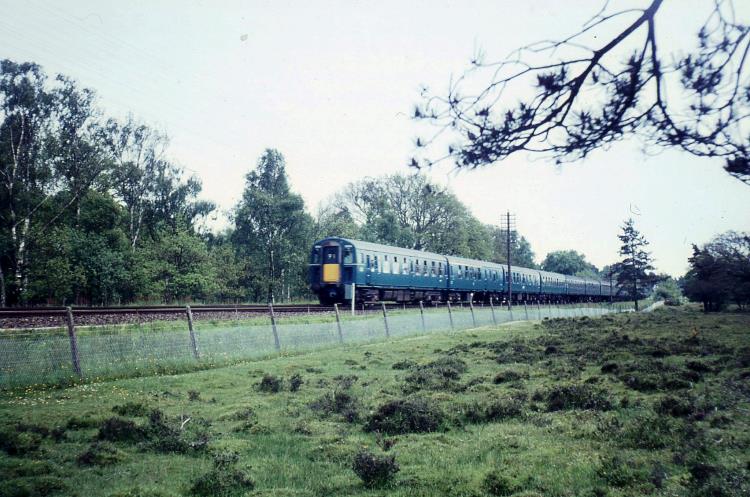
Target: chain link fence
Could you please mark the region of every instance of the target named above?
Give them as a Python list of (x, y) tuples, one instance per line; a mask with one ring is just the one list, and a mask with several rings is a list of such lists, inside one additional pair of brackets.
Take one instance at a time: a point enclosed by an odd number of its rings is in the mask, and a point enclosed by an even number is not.
[(0, 388), (9, 389), (37, 385), (65, 384), (109, 378), (177, 373), (213, 367), (243, 360), (328, 347), (339, 344), (351, 344), (413, 335), (462, 330), (514, 321), (588, 316), (592, 317), (631, 309), (625, 304), (602, 304), (550, 305), (537, 303), (504, 307), (461, 304), (426, 306), (420, 309), (392, 310), (384, 307), (351, 313), (349, 309), (323, 315), (279, 317), (270, 312), (268, 317), (243, 320), (193, 320), (188, 308), (185, 321), (152, 322), (139, 324), (111, 325), (76, 328), (73, 314), (60, 317), (60, 328), (30, 331), (8, 331), (0, 336)]

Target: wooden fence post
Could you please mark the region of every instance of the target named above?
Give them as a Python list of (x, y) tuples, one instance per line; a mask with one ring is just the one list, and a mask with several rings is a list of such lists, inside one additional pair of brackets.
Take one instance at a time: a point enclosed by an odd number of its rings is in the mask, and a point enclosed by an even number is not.
[(473, 326), (473, 327), (477, 327), (475, 318), (473, 302), (473, 297), (471, 300), (470, 298), (469, 304), (472, 318)]
[(275, 349), (280, 352), (280, 342), (276, 324), (275, 315), (272, 302), (269, 302), (269, 310), (272, 326), (272, 330), (273, 332)]
[(343, 337), (342, 328), (341, 324), (340, 319), (338, 304), (334, 302), (334, 307), (339, 338), (339, 342), (343, 344)]
[(540, 299), (535, 302), (537, 303), (538, 317), (541, 322), (542, 319), (542, 315)]
[(454, 330), (454, 325), (451, 307), (449, 299), (447, 302), (447, 306), (449, 317), (451, 328), (451, 330)]
[(491, 312), (493, 323), (495, 325), (497, 325), (497, 323), (494, 306), (492, 297), (490, 297), (490, 301), (489, 301)]
[(68, 333), (69, 337), (71, 353), (73, 369), (77, 376), (82, 377), (82, 373), (80, 364), (80, 360), (76, 334), (72, 310), (69, 305), (66, 310)]
[(509, 299), (508, 306), (508, 307), (510, 315), (510, 321), (513, 321), (513, 313), (512, 304), (510, 300)]
[(527, 302), (528, 301), (524, 300), (524, 305), (525, 317), (527, 321), (529, 320), (529, 316), (528, 311)]
[(419, 303), (421, 320), (422, 327), (423, 333), (426, 333), (426, 329), (424, 313), (423, 303), (420, 299)]
[(188, 325), (190, 341), (191, 349), (193, 354), (196, 359), (199, 359), (199, 354), (196, 340), (194, 332), (193, 319), (191, 308), (188, 304), (186, 307), (186, 313), (188, 321)]
[(386, 337), (390, 337), (389, 325), (388, 324), (386, 307), (384, 302), (381, 302), (385, 328)]

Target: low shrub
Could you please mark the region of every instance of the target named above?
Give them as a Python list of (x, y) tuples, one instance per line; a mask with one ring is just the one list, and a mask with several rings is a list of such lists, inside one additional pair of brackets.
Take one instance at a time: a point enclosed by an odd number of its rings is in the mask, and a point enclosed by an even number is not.
[(362, 450), (355, 455), (352, 464), (352, 469), (362, 481), (365, 486), (369, 488), (381, 487), (390, 482), (399, 470), (399, 466), (396, 462), (394, 456), (382, 456), (376, 455), (366, 450)]
[(302, 377), (300, 374), (296, 373), (296, 374), (292, 375), (289, 381), (290, 387), (290, 391), (295, 392), (297, 392), (300, 388), (304, 382)]
[(477, 402), (469, 405), (464, 408), (463, 415), (466, 422), (473, 423), (478, 423), (495, 422), (522, 416), (524, 411), (524, 404), (520, 399), (512, 398), (502, 398), (487, 402)]
[(404, 390), (408, 393), (424, 389), (433, 390), (454, 390), (459, 388), (457, 382), (460, 378), (468, 369), (464, 360), (451, 356), (444, 356), (425, 365), (413, 367), (411, 373), (406, 376)]
[(405, 370), (413, 368), (417, 366), (417, 363), (411, 360), (407, 359), (397, 362), (392, 365), (392, 369), (397, 370)]
[(145, 440), (147, 435), (144, 429), (131, 420), (118, 417), (112, 417), (107, 419), (100, 425), (96, 439), (114, 442), (140, 442)]
[(601, 367), (601, 372), (606, 374), (615, 373), (619, 370), (619, 366), (617, 363), (613, 362), (605, 362)]
[(112, 408), (112, 411), (116, 414), (123, 417), (139, 417), (146, 416), (149, 412), (149, 408), (142, 403), (129, 402), (122, 405), (117, 405)]
[(212, 469), (195, 480), (191, 488), (191, 494), (202, 497), (230, 497), (243, 495), (247, 492), (253, 490), (255, 484), (245, 470), (235, 467), (239, 461), (239, 455), (235, 452), (229, 451), (225, 451), (214, 455)]
[(200, 393), (199, 391), (193, 390), (188, 390), (187, 393), (189, 402), (190, 401), (199, 401), (201, 400)]
[(42, 440), (42, 436), (33, 432), (26, 432), (8, 431), (4, 430), (0, 432), (0, 449), (10, 456), (23, 456), (36, 451), (40, 447)]
[(661, 416), (651, 412), (642, 412), (624, 420), (614, 417), (601, 421), (597, 427), (604, 441), (613, 441), (621, 447), (652, 450), (676, 446), (682, 426), (679, 421), (665, 416)]
[(41, 497), (55, 494), (66, 490), (67, 486), (63, 480), (54, 476), (45, 475), (36, 477), (32, 480), (22, 479), (10, 479), (6, 478), (0, 479), (0, 494), (4, 497)]
[(655, 409), (658, 413), (675, 417), (686, 417), (695, 413), (697, 409), (692, 398), (679, 398), (671, 395), (663, 397), (656, 405)]
[(491, 471), (482, 479), (482, 488), (487, 494), (500, 497), (511, 495), (519, 491), (514, 481), (508, 477), (496, 471)]
[(281, 390), (283, 379), (270, 374), (264, 374), (262, 379), (258, 386), (259, 391), (269, 393), (277, 393)]
[(69, 418), (65, 426), (68, 430), (80, 430), (85, 429), (98, 428), (101, 423), (101, 419), (93, 418), (89, 416), (78, 417), (80, 416), (74, 416)]
[(337, 414), (342, 416), (348, 422), (355, 422), (359, 420), (360, 416), (360, 405), (358, 400), (349, 392), (336, 390), (338, 391), (328, 392), (321, 397), (310, 404), (310, 408), (321, 413), (329, 415)]
[(513, 382), (529, 378), (528, 372), (522, 371), (508, 370), (497, 373), (493, 380), (493, 383), (500, 384), (509, 382)]
[(618, 456), (612, 456), (606, 458), (601, 462), (596, 471), (597, 475), (605, 482), (609, 485), (615, 487), (624, 487), (647, 481), (649, 480), (650, 473), (646, 467), (640, 462), (633, 460), (625, 460)]
[(575, 409), (585, 409), (603, 411), (611, 410), (613, 406), (606, 393), (587, 384), (572, 384), (553, 387), (547, 391), (545, 395), (546, 407), (548, 411), (555, 411)]
[(104, 441), (96, 441), (89, 446), (85, 451), (78, 455), (76, 461), (78, 465), (85, 466), (105, 466), (118, 463), (123, 459), (123, 454), (115, 446), (108, 442)]
[(343, 390), (347, 390), (351, 388), (360, 378), (356, 375), (338, 375), (332, 379), (337, 382), (337, 388)]
[(416, 397), (414, 398), (398, 399), (390, 401), (380, 406), (370, 417), (365, 427), (366, 431), (379, 432), (391, 435), (397, 434), (431, 432), (439, 430), (445, 424), (445, 416), (442, 410), (432, 402), (424, 398)]
[(210, 437), (206, 429), (208, 423), (199, 419), (193, 419), (181, 421), (177, 420), (170, 421), (161, 410), (153, 410), (150, 414), (146, 431), (148, 438), (147, 448), (154, 451), (164, 453), (178, 453), (199, 452), (208, 448)]

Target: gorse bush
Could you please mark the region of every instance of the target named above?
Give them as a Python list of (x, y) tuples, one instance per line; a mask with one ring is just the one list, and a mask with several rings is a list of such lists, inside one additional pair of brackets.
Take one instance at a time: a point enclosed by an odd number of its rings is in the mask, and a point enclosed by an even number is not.
[(365, 486), (370, 488), (383, 486), (391, 481), (400, 468), (396, 462), (394, 456), (379, 456), (363, 449), (355, 455), (352, 464), (352, 469), (360, 478)]
[(587, 384), (574, 384), (551, 387), (544, 394), (544, 398), (546, 402), (546, 407), (548, 411), (556, 411), (574, 409), (585, 409), (605, 411), (612, 409), (613, 406), (606, 393)]
[(393, 400), (382, 405), (371, 415), (365, 426), (366, 431), (375, 431), (388, 434), (422, 433), (436, 431), (442, 428), (446, 420), (443, 411), (430, 400), (419, 397)]
[(261, 392), (272, 393), (276, 393), (280, 392), (282, 387), (283, 379), (282, 379), (270, 374), (265, 374), (259, 383), (258, 388)]
[(297, 373), (297, 374), (292, 375), (292, 376), (289, 381), (290, 387), (290, 391), (294, 392), (298, 391), (304, 382), (301, 375)]
[(191, 494), (201, 497), (231, 497), (244, 495), (247, 492), (253, 490), (255, 483), (248, 474), (246, 470), (235, 467), (239, 461), (239, 456), (236, 452), (230, 451), (224, 451), (214, 455), (212, 469), (195, 480), (192, 485), (191, 490)]
[(142, 403), (138, 402), (129, 402), (124, 404), (113, 406), (112, 411), (117, 415), (125, 417), (139, 417), (146, 416), (150, 412), (150, 408)]
[(77, 464), (84, 466), (105, 466), (115, 464), (119, 462), (123, 459), (123, 453), (110, 443), (105, 441), (96, 441), (89, 446), (85, 451), (80, 454), (76, 459)]

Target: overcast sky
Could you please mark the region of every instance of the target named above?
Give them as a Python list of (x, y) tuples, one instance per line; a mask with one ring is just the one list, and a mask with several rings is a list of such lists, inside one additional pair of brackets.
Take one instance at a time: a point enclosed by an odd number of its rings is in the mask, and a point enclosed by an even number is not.
[[(418, 130), (410, 115), (423, 84), (437, 91), (446, 88), (451, 74), (460, 74), (478, 48), (497, 59), (523, 44), (570, 34), (603, 5), (601, 0), (566, 2), (538, 1), (416, 1), (201, 2), (156, 0), (135, 2), (0, 0), (0, 58), (39, 62), (49, 74), (63, 73), (98, 92), (100, 106), (111, 116), (131, 114), (171, 135), (170, 157), (203, 180), (204, 196), (227, 211), (238, 201), (245, 177), (265, 148), (278, 148), (286, 157), (292, 187), (303, 196), (310, 210), (349, 182), (365, 176), (409, 171), (405, 164), (414, 152), (413, 140)], [(726, 229), (750, 230), (750, 188), (723, 172), (720, 161), (696, 158), (675, 150), (647, 156), (638, 141), (627, 141), (560, 168), (524, 154), (482, 170), (460, 173), (445, 165), (428, 173), (437, 181), (448, 185), (482, 222), (495, 223), (507, 208), (516, 214), (519, 231), (528, 238), (539, 262), (549, 250), (578, 249), (599, 267), (617, 259), (619, 225), (631, 215), (650, 242), (657, 269), (677, 276), (685, 272), (691, 243), (702, 243)], [(710, 1), (669, 0), (659, 15), (662, 31), (676, 47), (692, 42)], [(735, 1), (741, 17), (750, 18), (750, 2)]]

